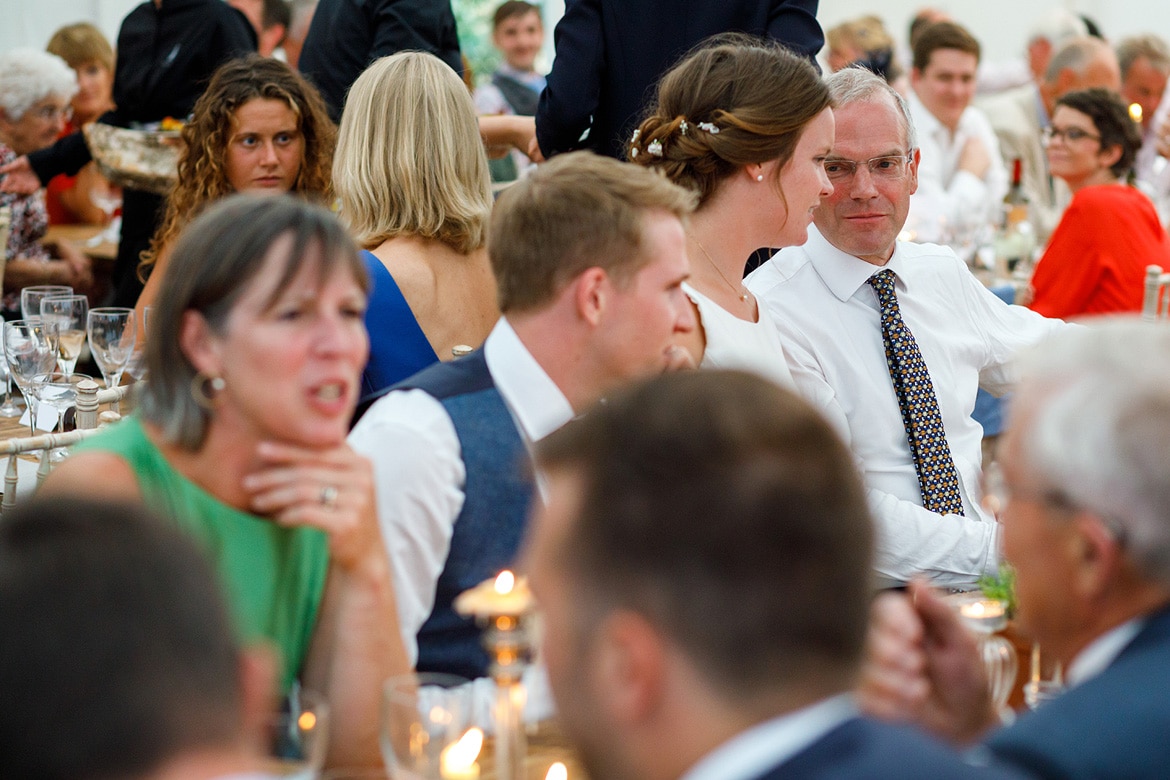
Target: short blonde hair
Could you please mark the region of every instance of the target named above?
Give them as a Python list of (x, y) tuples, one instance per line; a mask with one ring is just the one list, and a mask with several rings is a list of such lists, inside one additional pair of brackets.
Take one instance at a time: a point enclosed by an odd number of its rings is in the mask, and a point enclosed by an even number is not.
[(46, 47), (47, 51), (60, 57), (72, 68), (76, 69), (90, 62), (96, 62), (113, 74), (115, 61), (115, 53), (110, 43), (96, 26), (87, 22), (80, 22), (59, 28), (50, 39)]
[(345, 102), (333, 168), (334, 188), (341, 201), (341, 215), (358, 244), (370, 250), (390, 238), (407, 235), (434, 238), (465, 254), (484, 246), (492, 202), (488, 167), (471, 96), (455, 72), (435, 56), (419, 52), (403, 52), (376, 60), (354, 83)]
[(590, 267), (602, 268), (622, 286), (650, 261), (644, 242), (645, 214), (662, 210), (684, 221), (697, 205), (697, 194), (672, 183), (658, 172), (584, 151), (558, 155), (502, 192), (492, 217), (488, 254), (497, 282), (497, 296), (501, 313), (534, 311), (551, 303), (565, 286)]

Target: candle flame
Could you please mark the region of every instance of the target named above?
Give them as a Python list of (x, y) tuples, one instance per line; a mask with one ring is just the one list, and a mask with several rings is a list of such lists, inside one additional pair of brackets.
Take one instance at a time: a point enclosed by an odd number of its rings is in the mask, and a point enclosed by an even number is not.
[(982, 602), (976, 602), (968, 606), (968, 614), (972, 617), (982, 617), (987, 609)]
[(474, 764), (482, 749), (484, 735), (481, 729), (473, 727), (469, 729), (459, 740), (445, 749), (441, 755), (442, 772), (452, 774), (466, 771)]
[(511, 593), (515, 584), (515, 576), (510, 570), (504, 570), (496, 578), (494, 586), (496, 592), (501, 595)]
[(1143, 111), (1142, 106), (1138, 103), (1131, 103), (1128, 108), (1131, 119), (1135, 122), (1141, 123), (1143, 117)]
[(550, 767), (545, 777), (545, 780), (567, 780), (568, 776), (567, 768), (565, 764), (561, 762), (555, 762)]
[(302, 712), (298, 719), (298, 726), (304, 731), (310, 731), (317, 725), (317, 719), (315, 714), (311, 712)]

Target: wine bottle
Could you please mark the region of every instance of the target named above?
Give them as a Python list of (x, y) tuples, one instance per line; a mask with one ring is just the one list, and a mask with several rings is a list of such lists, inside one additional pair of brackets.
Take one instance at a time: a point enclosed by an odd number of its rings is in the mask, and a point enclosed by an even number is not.
[(1026, 272), (1031, 262), (1036, 243), (1035, 232), (1029, 217), (1029, 201), (1022, 187), (1022, 160), (1016, 157), (1013, 162), (1011, 185), (1003, 200), (1002, 219), (995, 243), (997, 257), (1001, 270), (1005, 275)]

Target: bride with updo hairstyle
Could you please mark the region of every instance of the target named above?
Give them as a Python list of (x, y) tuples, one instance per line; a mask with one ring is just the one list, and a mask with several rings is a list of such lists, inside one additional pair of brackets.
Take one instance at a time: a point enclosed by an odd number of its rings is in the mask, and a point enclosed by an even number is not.
[(660, 80), (655, 102), (629, 142), (627, 154), (632, 163), (660, 169), (671, 181), (699, 193), (699, 206), (686, 229), (691, 278), (684, 288), (695, 309), (700, 326), (681, 341), (700, 367), (747, 369), (791, 388), (793, 384), (776, 328), (767, 312), (742, 283), (746, 264), (754, 250), (803, 244), (814, 208), (833, 191), (822, 165), (834, 141), (834, 122), (828, 89), (810, 63), (777, 44), (744, 35), (721, 35), (703, 42)]

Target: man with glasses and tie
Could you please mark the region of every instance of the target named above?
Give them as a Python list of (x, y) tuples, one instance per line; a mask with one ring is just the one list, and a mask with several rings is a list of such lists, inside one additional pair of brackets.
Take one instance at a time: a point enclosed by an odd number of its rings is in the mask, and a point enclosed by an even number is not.
[(921, 573), (943, 587), (968, 588), (998, 567), (998, 526), (981, 504), (981, 426), (970, 417), (979, 386), (997, 395), (1009, 389), (1015, 377), (1008, 364), (1015, 352), (1063, 326), (1020, 307), (1008, 306), (981, 285), (949, 248), (898, 241), (917, 182), (919, 153), (905, 101), (881, 79), (860, 69), (845, 69), (826, 79), (835, 102), (836, 141), (824, 165), (835, 191), (816, 208), (807, 244), (782, 250), (747, 279), (748, 287), (774, 314), (798, 390), (823, 409), (849, 443), (865, 477), (869, 501), (880, 528), (875, 568), (885, 584), (898, 585)]

